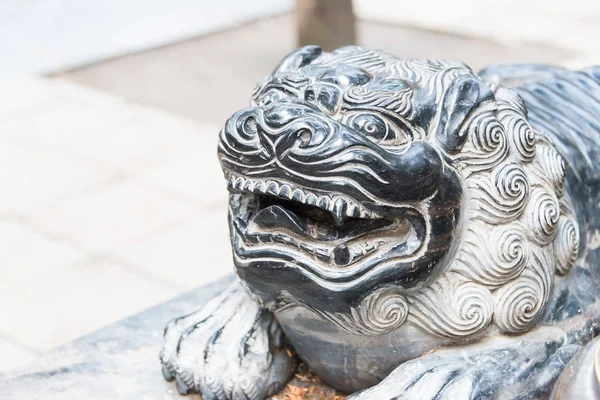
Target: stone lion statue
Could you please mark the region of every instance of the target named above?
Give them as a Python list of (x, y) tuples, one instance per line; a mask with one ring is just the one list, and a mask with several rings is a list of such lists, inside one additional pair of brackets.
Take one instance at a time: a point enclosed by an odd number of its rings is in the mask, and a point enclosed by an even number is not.
[(174, 320), (167, 326), (161, 359), (166, 380), (175, 379), (180, 394), (197, 391), (206, 399), (263, 399), (280, 391), (294, 372), (300, 358), (325, 382), (354, 399), (547, 399), (567, 362), (598, 333), (600, 315), (598, 296), (600, 168), (600, 68), (574, 72), (550, 67), (523, 65), (493, 66), (476, 74), (460, 61), (400, 59), (383, 52), (348, 46), (328, 54), (311, 45), (291, 53), (253, 93), (250, 106), (233, 114), (219, 134), (218, 155), (229, 189), (229, 222), (237, 282), (197, 312)]

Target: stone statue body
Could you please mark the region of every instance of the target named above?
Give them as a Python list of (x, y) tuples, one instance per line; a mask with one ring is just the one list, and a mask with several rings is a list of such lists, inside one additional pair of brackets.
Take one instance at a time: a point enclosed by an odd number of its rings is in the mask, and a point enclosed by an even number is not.
[(401, 60), (385, 53), (350, 47), (323, 54), (318, 47), (305, 47), (287, 56), (253, 94), (250, 107), (233, 114), (219, 135), (218, 155), (230, 190), (229, 220), (234, 260), (239, 281), (196, 313), (171, 322), (165, 332), (165, 346), (161, 354), (165, 378), (176, 379), (179, 392), (200, 391), (205, 399), (262, 399), (280, 390), (294, 371), (299, 356), (327, 383), (355, 399), (414, 399), (547, 398), (567, 362), (596, 335), (599, 326), (600, 226), (598, 205), (600, 200), (600, 68), (574, 72), (557, 68), (533, 66), (497, 66), (475, 74), (465, 64), (449, 61)]

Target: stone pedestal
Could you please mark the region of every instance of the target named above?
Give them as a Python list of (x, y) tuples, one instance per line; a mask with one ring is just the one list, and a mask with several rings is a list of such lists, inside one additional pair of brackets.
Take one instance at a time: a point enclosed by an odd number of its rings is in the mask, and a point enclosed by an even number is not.
[[(202, 287), (56, 349), (37, 362), (23, 369), (0, 376), (0, 400), (42, 399), (70, 400), (117, 399), (178, 400), (185, 399), (177, 393), (174, 384), (165, 381), (162, 376), (158, 356), (162, 344), (164, 327), (169, 320), (198, 309), (210, 298), (228, 286), (234, 278), (228, 277)], [(190, 400), (200, 396), (188, 396)]]

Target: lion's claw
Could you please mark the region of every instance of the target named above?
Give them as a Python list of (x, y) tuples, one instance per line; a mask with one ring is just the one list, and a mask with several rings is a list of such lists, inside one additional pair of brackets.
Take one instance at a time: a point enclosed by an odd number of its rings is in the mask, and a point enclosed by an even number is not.
[(263, 399), (280, 389), (294, 372), (297, 361), (283, 335), (278, 323), (271, 312), (261, 308), (252, 301), (237, 283), (221, 295), (211, 300), (202, 310), (170, 322), (165, 330), (165, 343), (160, 355), (163, 375), (167, 381), (175, 380), (178, 392), (183, 395), (193, 392), (200, 392), (205, 400)]
[(445, 399), (458, 400), (483, 399), (533, 399), (546, 398), (561, 370), (555, 364), (565, 365), (581, 346), (565, 343), (564, 337), (536, 341), (534, 337), (529, 341), (520, 340), (489, 348), (485, 346), (459, 349), (443, 349), (407, 362), (398, 367), (378, 385), (350, 396), (347, 400), (384, 400), (388, 399), (407, 400), (422, 400)]

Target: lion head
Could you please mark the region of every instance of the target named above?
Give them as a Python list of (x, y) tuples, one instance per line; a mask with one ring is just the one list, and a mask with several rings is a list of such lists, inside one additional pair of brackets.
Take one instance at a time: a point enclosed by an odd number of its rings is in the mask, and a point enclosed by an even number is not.
[(347, 332), (363, 335), (382, 334), (409, 324), (437, 336), (459, 339), (491, 327), (514, 334), (528, 330), (540, 319), (552, 290), (555, 274), (566, 274), (577, 259), (579, 231), (565, 187), (565, 163), (548, 139), (531, 128), (523, 100), (506, 88), (489, 86), (461, 62), (399, 59), (384, 53), (350, 46), (325, 54), (317, 47), (305, 47), (289, 55), (254, 92), (250, 107), (234, 113), (220, 133), (218, 155), (229, 186), (231, 239), (237, 273), (250, 293), (265, 306), (275, 310), (297, 305), (308, 309)]

